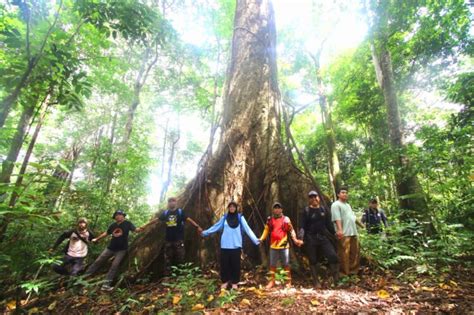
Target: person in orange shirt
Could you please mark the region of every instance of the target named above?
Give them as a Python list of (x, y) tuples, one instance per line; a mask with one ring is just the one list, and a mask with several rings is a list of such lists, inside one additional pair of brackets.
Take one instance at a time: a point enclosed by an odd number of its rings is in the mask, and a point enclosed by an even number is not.
[(280, 260), (281, 265), (287, 273), (287, 287), (291, 287), (291, 273), (289, 263), (289, 248), (288, 233), (296, 245), (299, 246), (303, 245), (303, 241), (297, 239), (296, 234), (289, 218), (283, 215), (283, 210), (282, 205), (278, 202), (273, 204), (272, 216), (268, 217), (264, 230), (260, 238), (261, 244), (270, 234), (270, 280), (266, 287), (267, 289), (271, 289), (275, 284), (275, 275), (278, 262)]

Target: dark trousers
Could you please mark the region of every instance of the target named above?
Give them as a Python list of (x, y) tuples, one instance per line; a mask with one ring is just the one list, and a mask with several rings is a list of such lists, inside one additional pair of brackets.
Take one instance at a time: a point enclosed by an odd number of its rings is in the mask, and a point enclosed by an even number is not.
[(329, 264), (336, 264), (339, 260), (334, 246), (331, 242), (326, 236), (317, 234), (318, 235), (310, 235), (312, 234), (306, 236), (304, 241), (305, 243), (305, 248), (310, 264), (313, 265), (322, 261), (322, 257), (327, 257)]
[(233, 284), (237, 284), (240, 280), (240, 271), (241, 263), (240, 265), (241, 248), (235, 249), (221, 249), (220, 275), (223, 283), (230, 282)]
[(119, 270), (120, 264), (125, 256), (126, 256), (127, 250), (113, 251), (107, 248), (106, 248), (94, 262), (86, 271), (86, 275), (92, 275), (96, 273), (111, 257), (115, 257), (114, 258), (110, 267), (106, 277), (107, 284), (111, 284)]
[(57, 264), (53, 265), (53, 270), (59, 274), (64, 275), (70, 275), (74, 276), (78, 274), (83, 268), (84, 257), (73, 257), (66, 254), (63, 258), (63, 263), (59, 265)]
[(175, 266), (184, 263), (185, 253), (184, 243), (183, 239), (178, 241), (166, 241), (165, 244), (164, 248), (164, 252), (166, 267), (166, 273), (169, 274), (171, 269), (171, 266)]

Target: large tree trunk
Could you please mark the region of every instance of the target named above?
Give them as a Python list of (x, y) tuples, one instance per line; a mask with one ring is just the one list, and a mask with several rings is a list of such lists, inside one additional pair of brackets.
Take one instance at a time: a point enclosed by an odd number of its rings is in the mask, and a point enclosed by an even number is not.
[[(207, 157), (197, 175), (187, 186), (184, 192), (179, 198), (180, 206), (204, 227), (211, 225), (224, 212), (228, 202), (234, 200), (242, 205), (243, 213), (257, 235), (262, 231), (266, 218), (270, 213), (272, 203), (278, 200), (284, 204), (285, 212), (296, 224), (298, 211), (306, 205), (306, 192), (313, 187), (309, 179), (300, 172), (292, 162), (291, 153), (284, 148), (281, 133), (281, 102), (277, 79), (276, 55), (275, 51), (276, 37), (273, 8), (268, 0), (238, 0), (235, 15), (231, 58), (227, 73), (227, 77), (224, 94), (224, 109), (221, 138), (215, 154)], [(160, 224), (151, 227), (135, 240), (130, 251), (131, 257), (137, 257), (141, 270), (154, 269), (158, 264), (158, 256), (163, 245), (164, 227)], [(185, 240), (187, 259), (196, 262), (206, 263), (216, 258), (217, 246), (216, 238), (201, 242), (193, 227), (187, 227)], [(255, 246), (244, 246), (253, 263), (260, 262), (260, 256)]]

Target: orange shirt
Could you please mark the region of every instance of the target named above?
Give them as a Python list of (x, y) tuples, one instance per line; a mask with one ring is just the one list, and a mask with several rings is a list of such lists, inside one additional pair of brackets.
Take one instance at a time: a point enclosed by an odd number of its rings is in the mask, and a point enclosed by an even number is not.
[(278, 218), (272, 216), (268, 219), (261, 237), (260, 238), (261, 241), (265, 240), (270, 233), (270, 248), (275, 249), (284, 249), (289, 248), (288, 233), (294, 233), (294, 231), (290, 220), (287, 216), (282, 216)]

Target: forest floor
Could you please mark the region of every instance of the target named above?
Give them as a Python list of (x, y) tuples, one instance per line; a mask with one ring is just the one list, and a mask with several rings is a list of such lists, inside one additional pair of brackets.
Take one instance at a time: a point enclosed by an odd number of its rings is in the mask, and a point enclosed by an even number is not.
[[(116, 289), (112, 292), (101, 292), (98, 285), (67, 288), (62, 287), (39, 298), (32, 298), (27, 304), (21, 300), (21, 313), (30, 314), (39, 313), (68, 314), (142, 314), (169, 313), (205, 313), (209, 314), (230, 313), (250, 313), (254, 314), (283, 313), (389, 313), (431, 313), (474, 314), (474, 277), (472, 271), (458, 266), (447, 274), (431, 275), (404, 275), (404, 281), (389, 272), (372, 272), (366, 269), (358, 276), (343, 279), (342, 283), (336, 288), (330, 288), (329, 284), (323, 282), (323, 289), (313, 289), (308, 275), (295, 275), (293, 288), (285, 288), (281, 285), (269, 290), (265, 289), (265, 271), (245, 272), (242, 277), (244, 281), (238, 290), (220, 291), (216, 280), (218, 276), (214, 270), (195, 276), (191, 273), (182, 276), (178, 279), (163, 279), (158, 282), (130, 285), (121, 284), (122, 288)], [(14, 312), (15, 302), (6, 300), (0, 307), (8, 314)]]

